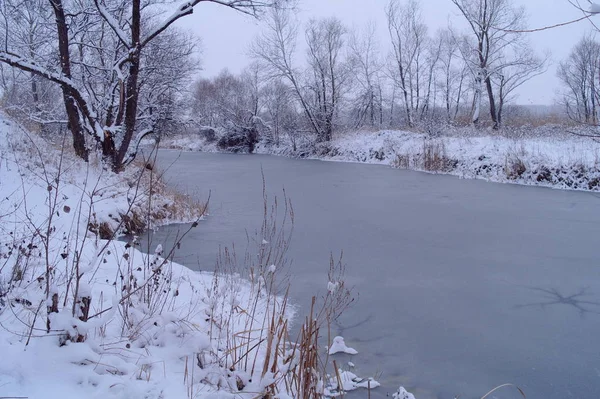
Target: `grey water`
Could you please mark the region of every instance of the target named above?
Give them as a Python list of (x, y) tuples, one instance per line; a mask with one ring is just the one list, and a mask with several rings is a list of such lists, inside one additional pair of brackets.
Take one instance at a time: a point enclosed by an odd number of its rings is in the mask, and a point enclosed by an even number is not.
[[(166, 169), (166, 178), (171, 186), (204, 200), (210, 192), (210, 215), (184, 239), (175, 259), (193, 269), (213, 270), (219, 245), (246, 244), (246, 230), (255, 230), (262, 220), (262, 170), (269, 194), (280, 194), (284, 187), (296, 213), (291, 252), (292, 300), (304, 311), (312, 295), (326, 290), (330, 253), (344, 252), (347, 282), (357, 292), (357, 299), (341, 318), (332, 333), (344, 335), (347, 345), (359, 350), (358, 356), (343, 355), (338, 358), (340, 365), (352, 360), (360, 376), (376, 375), (382, 386), (371, 393), (372, 398), (387, 397), (402, 384), (419, 399), (479, 398), (494, 387), (507, 382), (518, 385), (530, 399), (600, 398), (600, 198), (598, 194), (502, 184), (393, 169), (383, 166), (290, 159), (270, 156), (188, 153), (166, 150), (159, 153), (159, 165)], [(169, 240), (181, 226), (167, 226), (154, 233), (153, 241)], [(510, 387), (496, 392), (494, 398), (520, 398), (518, 391)], [(364, 390), (347, 397), (366, 398)]]

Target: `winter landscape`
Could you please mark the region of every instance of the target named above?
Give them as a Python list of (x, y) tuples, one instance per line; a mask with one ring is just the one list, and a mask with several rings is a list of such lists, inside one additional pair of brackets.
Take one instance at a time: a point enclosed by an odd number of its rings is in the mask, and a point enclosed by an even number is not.
[(368, 398), (421, 399), (600, 398), (600, 257), (596, 250), (600, 233), (600, 27), (600, 4), (585, 0), (372, 0), (6, 0), (0, 3), (0, 336), (0, 398)]

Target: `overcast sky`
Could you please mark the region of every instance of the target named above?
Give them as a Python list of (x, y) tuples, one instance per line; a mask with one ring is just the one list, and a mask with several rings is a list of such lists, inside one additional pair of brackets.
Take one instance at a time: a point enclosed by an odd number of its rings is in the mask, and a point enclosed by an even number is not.
[[(260, 22), (224, 7), (209, 3), (201, 3), (196, 9), (194, 14), (179, 21), (179, 26), (190, 30), (203, 39), (203, 49), (202, 62), (203, 68), (202, 75), (208, 77), (218, 74), (221, 69), (226, 68), (235, 73), (243, 69), (250, 61), (246, 51), (253, 38), (262, 30)], [(593, 30), (588, 20), (567, 26), (529, 34), (530, 41), (538, 52), (550, 50), (553, 63), (545, 74), (530, 81), (519, 90), (517, 102), (523, 104), (552, 104), (559, 85), (556, 75), (556, 64), (566, 57), (573, 46), (585, 33)], [(300, 21), (306, 21), (315, 18), (335, 16), (339, 18), (349, 27), (363, 27), (370, 22), (377, 24), (380, 48), (387, 51), (388, 41), (384, 9), (388, 0), (300, 0)], [(567, 0), (513, 0), (514, 4), (526, 6), (530, 28), (536, 28), (564, 22), (581, 17), (581, 12), (573, 8)], [(455, 27), (462, 26), (462, 17), (450, 0), (421, 0), (423, 15), (431, 33), (448, 25), (449, 21)], [(600, 24), (600, 15), (595, 17)]]

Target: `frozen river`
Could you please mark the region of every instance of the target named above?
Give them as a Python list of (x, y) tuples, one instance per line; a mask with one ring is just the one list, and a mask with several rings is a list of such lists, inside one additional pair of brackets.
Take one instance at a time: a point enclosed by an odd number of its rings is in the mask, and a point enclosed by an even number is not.
[[(497, 385), (509, 382), (519, 385), (530, 399), (600, 398), (600, 199), (597, 194), (498, 184), (393, 169), (381, 166), (288, 159), (270, 156), (164, 152), (158, 156), (162, 167), (171, 165), (166, 174), (169, 184), (203, 198), (211, 191), (210, 216), (186, 237), (176, 259), (194, 269), (213, 270), (218, 246), (235, 242), (245, 247), (247, 229), (254, 230), (262, 220), (261, 167), (271, 194), (280, 194), (283, 186), (293, 203), (296, 219), (290, 252), (294, 303), (308, 305), (311, 296), (326, 289), (329, 254), (344, 250), (347, 280), (360, 295), (335, 328), (359, 354), (351, 358), (361, 376), (377, 374), (382, 387), (372, 392), (372, 398), (383, 397), (402, 384), (419, 399), (478, 398)], [(509, 389), (499, 392), (496, 398), (518, 398), (518, 392)], [(176, 225), (157, 232), (156, 240), (173, 233)], [(366, 393), (352, 396), (366, 398)]]

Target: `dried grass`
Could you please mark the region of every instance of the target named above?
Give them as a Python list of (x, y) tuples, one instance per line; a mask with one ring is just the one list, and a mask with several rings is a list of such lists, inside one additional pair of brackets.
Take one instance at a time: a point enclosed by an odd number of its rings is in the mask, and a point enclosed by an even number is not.
[[(277, 198), (270, 200), (267, 196), (263, 178), (263, 223), (253, 234), (247, 233), (247, 247), (243, 256), (238, 257), (235, 247), (223, 248), (220, 252), (210, 292), (210, 338), (217, 343), (222, 335), (227, 337), (220, 357), (213, 353), (200, 353), (201, 364), (216, 363), (230, 374), (235, 384), (230, 384), (228, 390), (239, 391), (245, 388), (244, 375), (254, 380), (270, 381), (259, 395), (265, 397), (274, 397), (284, 392), (298, 399), (323, 398), (328, 384), (327, 371), (330, 356), (322, 357), (319, 349), (326, 338), (330, 345), (329, 330), (331, 325), (352, 301), (351, 293), (344, 283), (344, 264), (340, 261), (330, 260), (329, 281), (337, 282), (336, 291), (329, 291), (322, 298), (312, 297), (309, 314), (304, 317), (295, 339), (290, 336), (288, 317), (291, 311), (289, 304), (289, 281), (287, 253), (293, 231), (294, 213), (292, 205), (284, 192), (281, 200)], [(245, 303), (233, 303), (227, 300), (227, 290), (236, 289), (237, 276), (247, 276), (251, 284), (252, 297)], [(236, 327), (236, 319), (242, 315), (245, 321), (242, 327)], [(227, 315), (220, 319), (216, 315)]]
[(521, 177), (527, 170), (527, 168), (523, 160), (516, 154), (510, 154), (512, 155), (507, 155), (505, 163), (505, 168), (504, 166), (505, 173), (508, 179), (515, 180)]
[(405, 169), (410, 169), (423, 170), (433, 172), (449, 172), (456, 166), (457, 162), (448, 157), (446, 151), (446, 147), (444, 141), (440, 139), (425, 139), (420, 150), (415, 150), (411, 152), (396, 153), (396, 157), (393, 163), (394, 167)]

